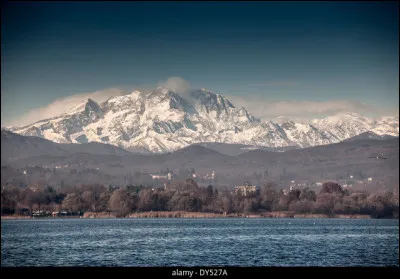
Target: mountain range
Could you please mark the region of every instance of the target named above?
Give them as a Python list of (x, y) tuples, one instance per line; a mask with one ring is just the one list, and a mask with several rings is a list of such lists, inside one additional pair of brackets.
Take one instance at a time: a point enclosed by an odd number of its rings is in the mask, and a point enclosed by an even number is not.
[[(159, 87), (148, 94), (137, 91), (127, 95), (111, 97), (104, 102), (98, 103), (91, 99), (50, 119), (45, 119), (23, 127), (7, 127), (8, 130), (21, 135), (40, 137), (56, 143), (69, 144), (84, 144), (96, 142), (111, 145), (135, 153), (164, 153), (178, 150), (193, 144), (199, 144), (215, 146), (219, 144), (230, 144), (249, 149), (262, 148), (273, 149), (277, 151), (298, 148), (302, 148), (337, 143), (364, 133), (371, 133), (378, 136), (399, 136), (399, 119), (394, 117), (382, 117), (378, 119), (367, 118), (355, 113), (347, 113), (309, 121), (295, 121), (283, 118), (275, 121), (263, 121), (256, 118), (243, 107), (235, 107), (225, 96), (214, 93), (206, 89), (195, 90), (183, 95), (163, 87)], [(77, 145), (68, 145), (68, 148), (85, 150)]]
[(182, 178), (187, 177), (186, 171), (193, 168), (200, 177), (215, 170), (219, 183), (214, 181), (212, 185), (236, 185), (246, 180), (260, 186), (261, 179), (279, 182), (283, 186), (292, 180), (322, 181), (333, 180), (347, 180), (351, 174), (357, 181), (372, 177), (376, 183), (390, 187), (398, 187), (399, 167), (399, 137), (372, 138), (367, 134), (337, 143), (312, 147), (276, 152), (266, 149), (249, 150), (248, 146), (218, 143), (207, 143), (208, 147), (197, 143), (173, 152), (148, 155), (132, 153), (111, 145), (99, 143), (61, 144), (37, 137), (20, 135), (3, 130), (1, 134), (1, 144), (2, 186), (6, 183), (17, 185), (23, 183), (43, 183), (53, 185), (78, 185), (88, 183), (94, 183), (124, 185), (128, 183), (142, 183), (149, 185), (159, 186), (148, 173), (164, 172), (169, 169)]

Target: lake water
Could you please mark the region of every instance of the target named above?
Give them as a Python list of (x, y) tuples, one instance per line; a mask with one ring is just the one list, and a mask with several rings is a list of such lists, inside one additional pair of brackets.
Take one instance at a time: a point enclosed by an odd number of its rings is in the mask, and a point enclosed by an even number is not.
[(374, 219), (367, 220), (345, 219), (225, 219), (51, 219), (1, 220), (1, 266), (399, 266), (399, 221)]

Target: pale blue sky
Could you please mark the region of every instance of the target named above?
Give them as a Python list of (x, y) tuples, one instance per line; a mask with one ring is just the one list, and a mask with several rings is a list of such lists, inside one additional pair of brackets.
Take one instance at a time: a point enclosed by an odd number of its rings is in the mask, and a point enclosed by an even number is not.
[(76, 94), (92, 92), (113, 87), (133, 87), (154, 85), (173, 76), (181, 77), (196, 87), (206, 87), (215, 92), (246, 98), (264, 98), (269, 101), (311, 101), (322, 102), (336, 100), (359, 101), (371, 106), (384, 108), (388, 112), (398, 112), (399, 86), (399, 26), (398, 2), (254, 2), (250, 3), (240, 2), (76, 2), (53, 3), (17, 2), (2, 4), (1, 31), (1, 111), (2, 125), (34, 109), (44, 107), (58, 99)]

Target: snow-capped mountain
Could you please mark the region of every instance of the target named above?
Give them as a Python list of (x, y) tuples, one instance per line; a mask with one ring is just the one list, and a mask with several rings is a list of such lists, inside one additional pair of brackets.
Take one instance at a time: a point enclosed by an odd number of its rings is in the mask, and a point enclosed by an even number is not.
[(195, 143), (211, 142), (239, 144), (272, 147), (286, 147), (290, 146), (307, 147), (338, 142), (365, 132), (370, 131), (380, 135), (399, 136), (399, 119), (392, 117), (383, 117), (377, 120), (369, 119), (353, 113), (349, 113), (306, 122), (294, 121), (282, 118), (278, 121), (262, 121), (254, 117), (244, 108), (235, 107), (226, 97), (212, 92), (206, 89), (196, 90), (183, 96), (165, 88), (159, 87), (149, 94), (135, 91), (128, 95), (112, 97), (99, 104), (91, 99), (53, 118), (44, 120), (22, 127), (11, 127), (10, 130), (18, 134), (41, 137), (59, 143), (84, 143), (93, 141), (115, 145), (130, 151), (136, 151), (167, 152), (176, 150)]

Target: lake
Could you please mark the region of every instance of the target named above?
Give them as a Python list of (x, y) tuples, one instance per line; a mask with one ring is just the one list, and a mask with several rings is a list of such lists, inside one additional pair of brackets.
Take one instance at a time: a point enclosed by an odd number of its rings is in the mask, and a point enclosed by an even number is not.
[(1, 266), (159, 266), (336, 266), (399, 266), (399, 221), (378, 219), (278, 219), (256, 218), (185, 219), (57, 219), (1, 220)]

